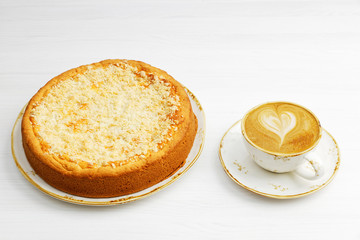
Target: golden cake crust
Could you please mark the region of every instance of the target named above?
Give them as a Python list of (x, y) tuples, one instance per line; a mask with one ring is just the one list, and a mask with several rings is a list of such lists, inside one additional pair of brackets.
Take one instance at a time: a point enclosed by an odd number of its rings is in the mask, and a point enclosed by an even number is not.
[[(166, 72), (142, 62), (130, 60), (106, 60), (101, 62), (78, 67), (65, 72), (54, 78), (38, 91), (29, 102), (24, 114), (22, 122), (22, 133), (24, 150), (29, 162), (37, 174), (48, 183), (58, 189), (75, 195), (87, 197), (112, 197), (129, 194), (142, 190), (159, 182), (171, 175), (184, 164), (188, 154), (192, 147), (197, 130), (197, 120), (192, 110), (188, 96), (182, 86)], [(156, 76), (164, 82), (169, 83), (172, 87), (173, 94), (179, 97), (180, 106), (172, 117), (176, 124), (176, 131), (172, 131), (171, 140), (163, 142), (158, 151), (148, 151), (145, 158), (141, 158), (137, 157), (136, 161), (130, 161), (123, 165), (122, 161), (112, 161), (102, 165), (89, 163), (88, 161), (76, 161), (59, 155), (46, 152), (47, 144), (38, 136), (37, 131), (38, 126), (34, 125), (32, 111), (44, 98), (54, 86), (63, 81), (83, 74), (91, 68), (98, 69), (105, 69), (111, 66), (120, 67), (124, 64), (138, 70), (139, 73), (144, 72), (149, 75)]]

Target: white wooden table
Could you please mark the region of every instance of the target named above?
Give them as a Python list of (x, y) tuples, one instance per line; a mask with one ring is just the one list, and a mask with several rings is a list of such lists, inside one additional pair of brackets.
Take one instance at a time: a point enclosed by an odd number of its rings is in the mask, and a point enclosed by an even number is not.
[[(104, 0), (77, 1), (73, 0), (52, 1), (0, 0), (0, 132), (0, 239), (228, 239), (360, 239), (360, 82), (360, 1), (292, 1), (288, 0), (238, 1), (126, 1)], [(199, 99), (205, 110), (207, 123), (206, 142), (202, 155), (191, 169), (172, 185), (147, 198), (123, 205), (108, 207), (92, 207), (69, 204), (49, 197), (32, 186), (20, 173), (14, 163), (10, 148), (11, 129), (18, 113), (35, 92), (50, 79), (68, 69), (109, 58), (121, 58), (141, 60), (165, 70), (191, 90)], [(246, 190), (234, 183), (225, 173), (218, 158), (219, 143), (224, 132), (250, 108), (261, 102), (283, 100), (299, 103), (311, 109), (319, 118), (324, 128), (332, 134), (340, 145), (341, 155), (340, 169), (332, 182), (325, 188), (309, 196), (292, 200), (279, 200), (262, 197)]]

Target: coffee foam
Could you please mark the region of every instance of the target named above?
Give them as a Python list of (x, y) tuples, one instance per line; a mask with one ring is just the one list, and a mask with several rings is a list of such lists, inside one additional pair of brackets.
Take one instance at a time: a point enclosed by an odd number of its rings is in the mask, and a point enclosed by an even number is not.
[(276, 103), (270, 103), (262, 105), (250, 111), (245, 117), (243, 127), (246, 133), (247, 138), (255, 145), (263, 149), (274, 153), (287, 154), (291, 154), (303, 152), (310, 148), (316, 143), (320, 136), (320, 126), (318, 121), (314, 115), (307, 110), (299, 106), (290, 103), (278, 102)]

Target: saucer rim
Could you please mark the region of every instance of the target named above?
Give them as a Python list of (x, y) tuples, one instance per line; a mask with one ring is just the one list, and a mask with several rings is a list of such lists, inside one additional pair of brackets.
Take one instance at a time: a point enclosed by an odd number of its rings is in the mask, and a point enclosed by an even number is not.
[[(236, 126), (237, 124), (241, 123), (242, 119), (241, 119), (237, 121), (225, 132), (225, 133), (222, 137), (219, 145), (219, 149), (218, 152), (220, 161), (223, 168), (227, 175), (236, 183), (245, 189), (256, 194), (267, 197), (277, 199), (292, 199), (301, 197), (309, 195), (320, 190), (326, 186), (332, 181), (338, 170), (340, 165), (340, 152), (339, 147), (336, 141), (332, 135), (325, 129), (322, 126), (322, 130), (326, 132), (333, 141), (336, 147), (337, 151), (337, 161), (335, 166), (334, 171), (328, 180), (316, 188), (309, 191), (297, 194), (285, 195), (281, 195), (265, 193), (255, 189), (249, 187), (242, 183), (237, 179), (233, 176), (227, 168), (222, 156), (221, 152), (223, 147), (224, 147), (223, 143), (224, 139), (232, 128)], [(272, 173), (275, 174), (277, 173)]]

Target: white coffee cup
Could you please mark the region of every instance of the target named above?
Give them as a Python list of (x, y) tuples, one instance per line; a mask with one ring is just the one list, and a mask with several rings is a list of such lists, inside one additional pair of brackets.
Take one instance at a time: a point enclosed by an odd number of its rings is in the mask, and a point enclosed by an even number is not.
[[(321, 139), (322, 134), (321, 133), (322, 131), (320, 123), (316, 116), (309, 110), (299, 105), (291, 103), (285, 102), (273, 102), (269, 103), (262, 104), (250, 110), (243, 118), (241, 123), (242, 125), (242, 131), (243, 141), (252, 159), (261, 167), (269, 171), (277, 173), (295, 172), (299, 175), (309, 180), (313, 179), (317, 179), (322, 176), (324, 171), (322, 166), (320, 157), (316, 155), (316, 150), (317, 146)], [(319, 129), (319, 134), (315, 142), (309, 147), (303, 151), (294, 153), (285, 153), (277, 152), (275, 153), (267, 150), (255, 144), (248, 136), (244, 126), (245, 124), (245, 120), (250, 113), (266, 104), (272, 104), (277, 103), (292, 104), (305, 110), (311, 114), (315, 118), (317, 122), (317, 126)], [(313, 170), (313, 174), (309, 174), (308, 171), (304, 171), (306, 165), (311, 166)]]

